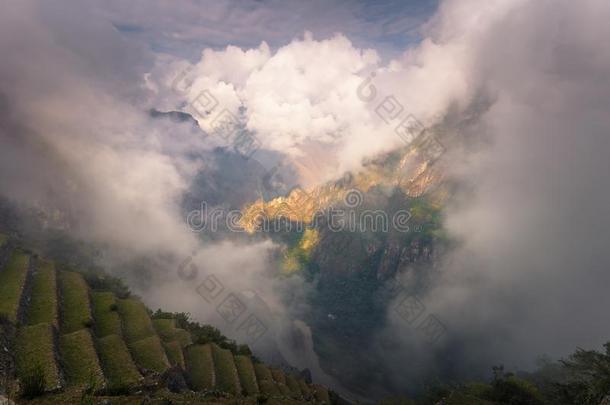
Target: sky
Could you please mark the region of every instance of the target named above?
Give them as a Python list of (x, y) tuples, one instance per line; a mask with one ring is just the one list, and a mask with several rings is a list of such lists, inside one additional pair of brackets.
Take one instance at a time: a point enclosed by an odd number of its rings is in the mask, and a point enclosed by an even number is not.
[(273, 1), (216, 1), (186, 0), (178, 4), (162, 1), (136, 1), (128, 3), (112, 0), (99, 5), (101, 14), (105, 16), (122, 32), (145, 43), (153, 52), (166, 53), (196, 60), (204, 47), (216, 49), (225, 48), (228, 44), (248, 48), (255, 47), (265, 40), (273, 49), (283, 45), (287, 40), (301, 36), (306, 31), (312, 32), (317, 39), (326, 39), (339, 32), (345, 34), (359, 47), (374, 47), (387, 57), (395, 55), (411, 44), (417, 43), (421, 39), (420, 26), (432, 15), (437, 5), (437, 0), (393, 0), (371, 1), (353, 0)]
[[(258, 147), (254, 158), (267, 165), (274, 155), (297, 167), (300, 184), (315, 185), (361, 168), (365, 161), (404, 145), (394, 128), (410, 114), (425, 126), (440, 125), (458, 141), (446, 155), (449, 176), (465, 187), (448, 206), (445, 227), (460, 244), (443, 262), (432, 289), (421, 299), (448, 324), (450, 351), (465, 369), (488, 368), (489, 358), (517, 367), (525, 366), (543, 352), (562, 357), (577, 347), (598, 348), (610, 335), (607, 319), (609, 274), (610, 189), (608, 184), (610, 139), (610, 49), (606, 44), (610, 34), (610, 3), (605, 0), (447, 0), (439, 2), (273, 1), (76, 1), (8, 0), (0, 17), (0, 195), (20, 205), (61, 212), (73, 219), (75, 235), (126, 254), (183, 258), (199, 250), (193, 261), (228, 281), (243, 273), (250, 287), (258, 290), (281, 313), (281, 294), (268, 277), (265, 259), (279, 248), (274, 242), (257, 240), (246, 248), (235, 248), (230, 240), (203, 245), (188, 228), (179, 203), (196, 176), (214, 163), (204, 157), (225, 138), (203, 135), (190, 124), (151, 118), (150, 109), (189, 112), (208, 135), (214, 132), (215, 117), (224, 112), (235, 119), (241, 133), (255, 137)], [(189, 282), (178, 279), (171, 265), (168, 272), (157, 275), (158, 284), (144, 296), (147, 303), (177, 310), (200, 302)], [(401, 325), (391, 325), (387, 333), (403, 336)], [(184, 73), (188, 85), (176, 89), (176, 79)], [(410, 359), (393, 354), (397, 369)], [(194, 306), (191, 311), (204, 320), (209, 313)]]

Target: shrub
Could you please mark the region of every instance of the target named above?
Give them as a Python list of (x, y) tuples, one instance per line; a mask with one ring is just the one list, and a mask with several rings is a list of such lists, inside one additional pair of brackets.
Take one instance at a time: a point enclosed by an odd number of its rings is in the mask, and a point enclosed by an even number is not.
[(22, 376), (21, 381), (21, 394), (23, 398), (30, 399), (35, 398), (44, 394), (46, 385), (46, 380), (45, 371), (41, 364), (37, 364)]
[(397, 397), (393, 398), (389, 398), (382, 401), (381, 401), (379, 405), (414, 405), (417, 403), (416, 402), (410, 399), (402, 397)]
[(610, 341), (604, 345), (606, 352), (599, 352), (595, 350), (587, 350), (579, 349), (566, 360), (561, 361), (560, 364), (566, 377), (565, 381), (555, 382), (556, 395), (561, 400), (567, 403), (577, 403), (585, 405), (598, 405), (610, 391)]
[(252, 354), (252, 353), (248, 345), (242, 344), (237, 346), (237, 350), (233, 353), (236, 355), (242, 355), (251, 356)]
[(80, 402), (80, 405), (94, 405), (94, 396), (98, 389), (98, 377), (92, 372), (89, 377), (89, 381), (82, 391)]
[(131, 297), (131, 292), (122, 280), (118, 278), (110, 276), (101, 272), (90, 271), (84, 274), (85, 279), (92, 290), (97, 291), (109, 291), (115, 294), (119, 299), (126, 299)]
[(504, 373), (504, 369), (502, 365), (499, 367), (494, 367), (494, 379), (491, 385), (491, 389), (488, 393), (487, 399), (505, 404), (514, 405), (544, 405), (545, 402), (537, 387), (533, 384), (525, 380), (518, 378), (511, 373)]
[(112, 396), (125, 396), (130, 394), (131, 392), (130, 384), (126, 383), (118, 383), (115, 385), (110, 385), (105, 389), (103, 391), (105, 395)]
[(265, 404), (268, 402), (269, 398), (267, 395), (265, 395), (261, 394), (256, 397), (257, 405), (261, 404)]

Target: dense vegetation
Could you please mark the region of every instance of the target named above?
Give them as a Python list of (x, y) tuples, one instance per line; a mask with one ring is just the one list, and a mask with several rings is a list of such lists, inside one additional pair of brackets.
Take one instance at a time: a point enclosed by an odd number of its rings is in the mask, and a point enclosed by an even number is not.
[(440, 403), (444, 405), (470, 405), (474, 404), (489, 405), (599, 405), (610, 399), (610, 342), (605, 345), (605, 352), (579, 349), (566, 359), (557, 362), (542, 360), (538, 369), (531, 373), (516, 373), (506, 372), (502, 366), (493, 367), (493, 379), (489, 382), (475, 382), (464, 384), (436, 385), (432, 387), (418, 399), (396, 398), (384, 400), (380, 405), (432, 405)]
[(164, 312), (159, 309), (152, 314), (153, 321), (161, 320), (165, 319), (170, 320), (174, 320), (177, 328), (189, 331), (192, 337), (194, 343), (204, 345), (204, 344), (213, 343), (224, 349), (231, 351), (235, 355), (243, 355), (252, 356), (252, 352), (248, 346), (244, 344), (239, 344), (223, 335), (218, 329), (210, 325), (202, 324), (192, 320), (189, 313), (176, 313)]

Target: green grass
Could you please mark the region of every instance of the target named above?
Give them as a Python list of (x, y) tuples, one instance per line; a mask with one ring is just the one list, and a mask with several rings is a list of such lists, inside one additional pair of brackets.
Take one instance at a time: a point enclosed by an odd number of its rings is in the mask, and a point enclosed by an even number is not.
[(37, 367), (41, 367), (44, 371), (45, 381), (45, 387), (48, 391), (57, 389), (60, 385), (59, 376), (59, 370), (55, 360), (53, 328), (50, 324), (40, 324), (33, 326), (28, 326), (20, 328), (17, 335), (15, 353), (15, 358), (18, 378), (25, 378), (33, 372)]
[(169, 362), (160, 341), (159, 337), (156, 336), (152, 336), (130, 344), (129, 347), (130, 351), (135, 362), (140, 368), (161, 373), (165, 371), (169, 368)]
[(186, 348), (185, 355), (187, 374), (191, 385), (194, 390), (214, 389), (216, 380), (211, 345), (208, 344), (204, 345), (192, 345)]
[(192, 344), (192, 338), (190, 333), (186, 330), (177, 328), (175, 334), (176, 332), (176, 339), (180, 344), (182, 348), (184, 348)]
[(103, 372), (107, 379), (109, 388), (114, 389), (119, 389), (132, 386), (140, 381), (141, 377), (130, 355), (127, 347), (119, 335), (111, 335), (97, 340), (97, 346)]
[(90, 307), (89, 291), (88, 286), (83, 277), (80, 273), (64, 271), (59, 271), (59, 280), (61, 295), (61, 333), (68, 334), (83, 329), (93, 324)]
[(185, 364), (182, 346), (179, 341), (173, 341), (171, 342), (163, 342), (163, 346), (167, 355), (167, 357), (171, 366), (178, 366), (185, 370)]
[(274, 381), (271, 371), (267, 366), (261, 363), (254, 364), (254, 365), (256, 376), (258, 381), (263, 381), (265, 380)]
[(37, 270), (33, 278), (33, 282), (30, 301), (27, 313), (27, 321), (28, 325), (35, 325), (41, 323), (45, 323), (57, 325), (58, 315), (57, 283), (55, 267), (53, 263), (48, 261), (44, 261), (39, 263)]
[(235, 357), (235, 363), (239, 377), (240, 382), (241, 386), (247, 395), (259, 395), (259, 388), (257, 383), (256, 376), (253, 364), (251, 359), (249, 356), (239, 355)]
[(21, 297), (29, 265), (29, 256), (19, 251), (13, 251), (5, 268), (0, 270), (0, 316), (4, 316), (10, 321), (14, 323), (16, 322)]
[(222, 349), (215, 344), (212, 344), (212, 352), (215, 369), (216, 379), (216, 389), (238, 395), (241, 393), (241, 388), (237, 371), (231, 351), (226, 349)]
[(316, 400), (323, 403), (330, 404), (330, 399), (328, 391), (326, 388), (319, 385), (313, 385), (314, 396)]
[(498, 403), (478, 398), (478, 397), (455, 391), (453, 391), (448, 399), (444, 400), (447, 405), (470, 405), (474, 404), (479, 405), (494, 405), (498, 404)]
[(128, 344), (133, 343), (146, 338), (151, 337), (156, 335), (148, 312), (142, 302), (134, 299), (122, 299), (117, 301), (122, 323), (122, 328), (125, 339)]
[(0, 234), (0, 248), (4, 246), (8, 240), (8, 236), (4, 234)]
[(280, 390), (275, 382), (268, 380), (263, 380), (258, 382), (260, 391), (264, 394), (268, 396), (278, 396), (282, 395)]
[(286, 384), (295, 398), (299, 398), (303, 396), (299, 383), (294, 376), (293, 376), (289, 374), (287, 375), (286, 376)]
[(165, 342), (168, 342), (174, 340), (176, 331), (175, 324), (175, 319), (153, 319), (152, 321), (155, 329), (160, 338)]
[(276, 383), (276, 385), (280, 392), (282, 396), (286, 397), (290, 397), (289, 398), (293, 396), (288, 386), (282, 383)]
[(286, 384), (286, 377), (284, 373), (280, 370), (276, 369), (271, 369), (271, 373), (274, 381), (277, 383), (282, 384)]
[(286, 384), (286, 377), (284, 373), (280, 370), (276, 369), (271, 369), (271, 373), (278, 389), (283, 396), (290, 397), (292, 396), (292, 392)]
[[(96, 336), (100, 338), (112, 335), (121, 335), (121, 321), (118, 312), (118, 308), (114, 294), (111, 292), (92, 292), (91, 296), (92, 302), (93, 316), (95, 323), (95, 330)], [(117, 310), (113, 310), (114, 307)]]
[(299, 385), (302, 393), (305, 397), (309, 397), (312, 395), (312, 391), (308, 385), (303, 379), (299, 379), (298, 382)]
[(96, 387), (101, 388), (104, 383), (104, 379), (90, 331), (87, 328), (73, 333), (60, 336), (60, 352), (66, 381), (69, 386), (85, 386), (94, 382)]
[(184, 348), (192, 343), (191, 334), (186, 330), (175, 327), (175, 319), (154, 319), (152, 320), (154, 328), (159, 336), (163, 342), (179, 342), (180, 346)]
[(254, 367), (260, 391), (264, 394), (271, 396), (275, 396), (280, 395), (280, 391), (275, 383), (271, 372), (269, 368), (263, 364), (259, 363), (253, 365)]

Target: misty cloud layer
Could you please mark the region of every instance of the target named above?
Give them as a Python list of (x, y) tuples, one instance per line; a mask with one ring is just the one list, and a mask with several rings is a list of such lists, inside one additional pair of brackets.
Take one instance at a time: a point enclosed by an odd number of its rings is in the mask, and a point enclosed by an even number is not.
[(111, 26), (91, 16), (84, 4), (73, 4), (68, 14), (62, 14), (50, 4), (26, 1), (9, 3), (3, 11), (0, 37), (3, 60), (0, 71), (2, 101), (2, 138), (0, 186), (3, 195), (21, 204), (39, 205), (49, 210), (59, 209), (74, 217), (77, 233), (92, 239), (143, 251), (155, 250), (180, 240), (187, 245), (194, 242), (184, 231), (174, 199), (186, 186), (184, 173), (192, 170), (177, 156), (166, 155), (164, 142), (170, 141), (162, 128), (152, 126), (144, 110), (133, 106), (145, 98), (141, 77), (149, 57), (135, 45), (125, 42)]
[[(166, 53), (149, 51), (138, 36), (124, 36), (107, 17), (123, 6), (115, 3), (104, 12), (89, 2), (65, 2), (61, 5), (25, 0), (6, 3), (0, 16), (0, 195), (17, 204), (63, 214), (76, 236), (134, 256), (169, 255), (168, 270), (155, 274), (143, 297), (150, 305), (191, 312), (202, 320), (215, 316), (192, 288), (205, 274), (214, 273), (237, 291), (255, 290), (283, 323), (304, 311), (302, 294), (296, 294), (290, 311), (283, 306), (287, 292), (311, 288), (300, 281), (274, 281), (270, 257), (278, 246), (260, 239), (244, 247), (232, 241), (201, 243), (185, 224), (181, 203), (194, 178), (206, 168), (205, 154), (216, 146), (209, 121), (198, 119), (203, 132), (189, 124), (151, 118), (149, 108), (186, 111), (202, 90), (208, 90), (262, 142), (262, 149), (287, 156), (299, 169), (302, 184), (317, 184), (361, 167), (363, 161), (405, 145), (394, 131), (397, 121), (388, 124), (374, 110), (387, 96), (394, 96), (405, 110), (428, 126), (444, 121), (457, 146), (446, 157), (451, 176), (464, 186), (447, 207), (446, 228), (459, 244), (432, 272), (434, 283), (421, 295), (428, 309), (444, 321), (449, 334), (440, 346), (423, 346), (390, 312), (387, 330), (379, 331), (380, 341), (400, 341), (404, 350), (377, 348), (388, 369), (413, 361), (410, 378), (450, 361), (453, 370), (484, 374), (493, 363), (526, 368), (539, 354), (564, 355), (576, 347), (597, 348), (610, 337), (606, 311), (610, 306), (607, 245), (610, 220), (609, 164), (610, 138), (610, 50), (606, 42), (610, 35), (610, 3), (603, 0), (446, 0), (422, 29), (423, 40), (395, 58), (384, 60), (382, 50), (358, 47), (345, 33), (305, 33), (273, 47), (264, 42), (251, 48), (202, 46), (201, 58), (194, 63)], [(173, 77), (186, 67), (194, 68), (194, 85), (183, 95), (169, 88)], [(196, 280), (181, 280), (175, 272), (177, 262), (192, 253), (200, 272)], [(374, 72), (375, 102), (365, 103), (357, 89)], [(131, 13), (124, 22), (142, 22)], [(148, 30), (159, 22), (152, 18)]]
[[(606, 288), (610, 280), (609, 261), (606, 249), (610, 241), (607, 230), (610, 222), (610, 198), (607, 175), (610, 171), (607, 153), (610, 149), (610, 121), (608, 117), (610, 53), (603, 42), (610, 32), (604, 21), (610, 16), (610, 4), (599, 1), (569, 2), (541, 1), (537, 2), (515, 2), (502, 19), (481, 34), (475, 65), (480, 87), (495, 100), (479, 121), (465, 130), (464, 136), (487, 138), (490, 144), (460, 169), (460, 175), (475, 186), (474, 193), (450, 209), (447, 227), (465, 243), (448, 262), (438, 286), (430, 296), (430, 303), (441, 312), (460, 343), (472, 342), (464, 357), (480, 352), (480, 336), (484, 336), (490, 353), (508, 365), (522, 365), (543, 353), (559, 356), (577, 347), (597, 348), (609, 338), (610, 328), (605, 320), (610, 303)], [(464, 11), (447, 3), (445, 13)]]

